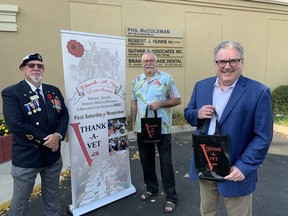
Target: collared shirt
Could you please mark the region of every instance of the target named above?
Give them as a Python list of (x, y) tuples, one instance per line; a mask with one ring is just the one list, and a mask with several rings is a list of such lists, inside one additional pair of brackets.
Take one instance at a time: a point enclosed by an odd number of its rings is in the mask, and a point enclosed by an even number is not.
[[(220, 121), (220, 119), (225, 108), (228, 102), (234, 88), (238, 80), (236, 80), (233, 84), (223, 91), (222, 91), (220, 87), (218, 78), (217, 78), (214, 84), (213, 94), (212, 99), (213, 97), (213, 106), (215, 106), (217, 114), (218, 114), (218, 121)], [(208, 135), (212, 135), (215, 133), (216, 119), (215, 115), (213, 115), (209, 126)]]
[[(153, 78), (150, 80), (147, 79), (144, 73), (137, 76), (132, 82), (132, 87), (131, 100), (137, 100), (137, 112), (135, 125), (136, 129), (136, 132), (141, 133), (141, 118), (145, 117), (146, 106), (154, 101), (164, 101), (168, 100), (172, 98), (181, 98), (179, 91), (172, 77), (167, 73), (157, 70)], [(158, 108), (157, 111), (157, 116), (162, 118), (162, 134), (171, 134), (172, 118), (172, 108)], [(149, 116), (153, 116), (155, 114), (149, 109)]]
[[(36, 93), (36, 89), (37, 89), (34, 85), (27, 80), (25, 78), (25, 80), (28, 84), (30, 87), (32, 91)], [(44, 97), (45, 99), (44, 94), (42, 87), (42, 85), (41, 83), (38, 89), (40, 89), (40, 94), (41, 94), (43, 99), (45, 100)]]

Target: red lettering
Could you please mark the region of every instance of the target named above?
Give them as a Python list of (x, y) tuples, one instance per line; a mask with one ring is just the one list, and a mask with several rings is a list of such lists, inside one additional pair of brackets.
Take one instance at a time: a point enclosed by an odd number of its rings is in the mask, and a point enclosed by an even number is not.
[(207, 162), (210, 170), (214, 169), (213, 168), (213, 167), (210, 161), (206, 151), (206, 147), (205, 149), (206, 144), (200, 144), (201, 147)]
[(81, 124), (79, 123), (73, 123), (75, 124), (70, 124), (72, 127), (80, 144), (82, 151), (83, 152), (86, 159), (88, 163), (89, 167), (90, 167), (92, 163), (92, 159), (89, 156), (88, 152), (86, 148), (83, 140), (78, 126)]

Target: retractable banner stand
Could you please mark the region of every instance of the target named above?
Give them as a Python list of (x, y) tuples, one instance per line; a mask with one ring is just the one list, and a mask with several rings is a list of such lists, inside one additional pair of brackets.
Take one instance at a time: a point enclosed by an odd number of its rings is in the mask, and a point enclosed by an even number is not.
[(98, 35), (86, 33), (67, 31), (61, 31), (62, 49), (64, 73), (66, 98), (66, 102), (69, 110), (70, 120), (68, 131), (69, 137), (71, 169), (72, 204), (69, 208), (73, 215), (81, 215), (129, 195), (137, 191), (131, 182), (129, 155), (129, 145), (126, 124), (126, 79), (125, 38), (105, 35)]

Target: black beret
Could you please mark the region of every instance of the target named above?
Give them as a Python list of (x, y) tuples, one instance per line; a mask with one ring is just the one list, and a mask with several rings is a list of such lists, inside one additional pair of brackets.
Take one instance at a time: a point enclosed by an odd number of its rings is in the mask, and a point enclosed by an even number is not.
[(28, 63), (29, 61), (36, 60), (43, 62), (43, 60), (40, 54), (36, 53), (32, 53), (34, 54), (30, 54), (23, 58), (21, 65), (18, 67), (20, 68)]

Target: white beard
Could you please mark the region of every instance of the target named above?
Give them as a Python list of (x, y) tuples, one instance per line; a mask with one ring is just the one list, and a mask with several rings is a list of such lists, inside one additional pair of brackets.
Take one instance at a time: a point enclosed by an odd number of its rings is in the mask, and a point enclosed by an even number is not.
[(36, 84), (40, 83), (42, 79), (42, 76), (36, 78), (35, 77), (31, 77), (32, 81)]

